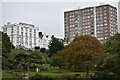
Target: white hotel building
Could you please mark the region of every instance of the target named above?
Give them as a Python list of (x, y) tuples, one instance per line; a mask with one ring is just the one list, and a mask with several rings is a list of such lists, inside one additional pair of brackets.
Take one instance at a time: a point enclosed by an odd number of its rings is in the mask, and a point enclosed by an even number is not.
[(35, 46), (39, 46), (38, 41), (38, 34), (39, 28), (34, 26), (34, 25), (24, 23), (20, 23), (16, 24), (18, 23), (12, 24), (8, 22), (7, 24), (2, 27), (3, 32), (6, 33), (7, 33), (7, 34), (10, 38), (10, 40), (13, 44), (15, 47), (16, 48), (33, 49)]
[(118, 31), (120, 34), (120, 0), (118, 3)]

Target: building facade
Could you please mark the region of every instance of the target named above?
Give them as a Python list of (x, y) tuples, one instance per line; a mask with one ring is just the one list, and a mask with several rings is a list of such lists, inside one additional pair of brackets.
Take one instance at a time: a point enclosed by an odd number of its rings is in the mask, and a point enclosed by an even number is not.
[(49, 35), (48, 35), (44, 33), (40, 32), (39, 33), (39, 46), (40, 48), (44, 48), (49, 49), (48, 44), (49, 46), (49, 44), (52, 39), (51, 37), (53, 36)]
[(120, 0), (118, 3), (118, 31), (120, 34)]
[(104, 5), (101, 5), (93, 7), (88, 7), (81, 9), (73, 10), (64, 12), (64, 19), (65, 35), (65, 40), (67, 43), (72, 41), (76, 36), (85, 35), (90, 35), (95, 37), (102, 43), (104, 43), (108, 37), (112, 36), (113, 35), (118, 32), (117, 23), (117, 8), (114, 7), (108, 4)]
[(39, 46), (38, 41), (38, 34), (39, 28), (34, 26), (35, 25), (23, 23), (17, 23), (19, 24), (15, 23), (15, 24), (8, 23), (2, 27), (3, 32), (6, 33), (8, 33), (6, 34), (10, 37), (10, 41), (14, 44), (12, 45), (16, 46), (14, 47), (19, 49), (20, 48), (28, 49), (32, 49), (36, 46)]

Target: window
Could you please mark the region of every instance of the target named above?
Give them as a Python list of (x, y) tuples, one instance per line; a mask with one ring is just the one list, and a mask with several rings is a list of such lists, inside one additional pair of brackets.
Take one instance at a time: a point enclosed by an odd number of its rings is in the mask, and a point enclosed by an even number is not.
[(104, 17), (104, 19), (107, 19), (107, 17)]
[(107, 13), (104, 13), (104, 15), (107, 15)]
[(34, 38), (36, 38), (36, 34), (34, 34)]
[(106, 22), (104, 25), (108, 25)]
[(94, 32), (91, 32), (91, 34), (94, 34)]
[(23, 32), (21, 32), (21, 35), (23, 35)]
[(23, 31), (23, 27), (21, 27), (21, 31)]
[(17, 30), (19, 30), (19, 27), (17, 27)]
[(34, 30), (34, 33), (36, 33), (36, 30)]
[(106, 40), (108, 37), (105, 37)]
[(75, 25), (70, 25), (70, 27), (75, 27)]
[(32, 34), (30, 32), (30, 37), (32, 37)]
[(104, 27), (104, 29), (107, 29), (109, 27)]
[(107, 20), (104, 20), (104, 22), (107, 22)]
[(17, 34), (19, 34), (19, 31), (17, 31)]
[(27, 29), (26, 27), (26, 31), (27, 33)]
[(13, 31), (10, 32), (13, 34)]
[(104, 10), (104, 12), (107, 12), (107, 10)]
[(108, 32), (108, 30), (105, 30), (105, 32)]
[(30, 32), (32, 32), (32, 29), (30, 29)]
[(101, 13), (100, 16), (103, 16)]

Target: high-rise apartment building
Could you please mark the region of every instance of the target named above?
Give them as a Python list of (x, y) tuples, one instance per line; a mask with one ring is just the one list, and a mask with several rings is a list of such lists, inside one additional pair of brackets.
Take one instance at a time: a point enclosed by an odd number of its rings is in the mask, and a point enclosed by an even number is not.
[(117, 25), (117, 8), (114, 7), (108, 4), (104, 5), (101, 5), (93, 7), (88, 7), (81, 9), (73, 10), (64, 12), (64, 18), (65, 34), (65, 41), (67, 42), (71, 42), (76, 36), (85, 35), (89, 35), (97, 37), (98, 40), (102, 43), (104, 43), (108, 37), (112, 36), (113, 35), (118, 32)]
[(15, 23), (15, 24), (8, 23), (2, 27), (3, 32), (6, 33), (7, 33), (7, 34), (10, 38), (10, 40), (15, 47), (16, 48), (21, 48), (32, 49), (36, 46), (39, 46), (38, 41), (38, 32), (39, 28), (34, 26), (35, 25), (23, 23), (17, 23), (19, 24)]

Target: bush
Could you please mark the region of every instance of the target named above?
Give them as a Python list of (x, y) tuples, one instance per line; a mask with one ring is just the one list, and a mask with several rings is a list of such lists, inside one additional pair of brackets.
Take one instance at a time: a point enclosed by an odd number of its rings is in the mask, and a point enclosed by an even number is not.
[(46, 48), (42, 48), (41, 47), (40, 52), (45, 53), (46, 52)]
[(94, 75), (92, 80), (114, 80), (113, 77), (113, 75), (109, 73), (101, 72), (96, 72)]

